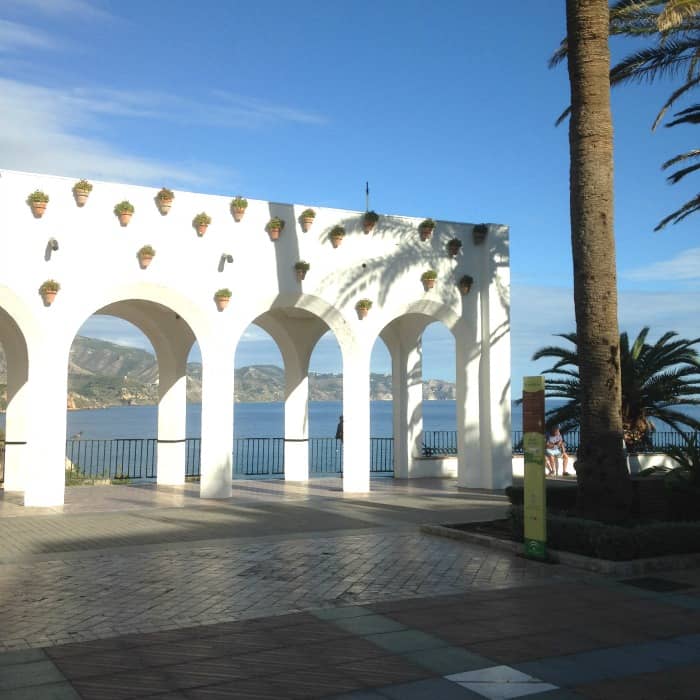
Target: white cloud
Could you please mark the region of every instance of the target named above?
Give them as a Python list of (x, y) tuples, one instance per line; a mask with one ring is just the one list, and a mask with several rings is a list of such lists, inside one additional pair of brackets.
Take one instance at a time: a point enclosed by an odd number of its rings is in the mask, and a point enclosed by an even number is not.
[(671, 259), (653, 263), (647, 266), (633, 269), (621, 274), (621, 278), (632, 280), (665, 281), (696, 280), (700, 279), (700, 248), (693, 248), (683, 251)]
[(56, 46), (54, 40), (48, 35), (42, 32), (21, 24), (7, 20), (0, 19), (0, 53), (13, 52), (19, 49), (50, 49)]
[(115, 147), (106, 141), (85, 135), (89, 128), (97, 130), (103, 125), (100, 116), (105, 107), (99, 108), (96, 100), (77, 97), (71, 91), (24, 84), (12, 80), (0, 78), (0, 92), (3, 96), (0, 106), (0, 166), (10, 169), (54, 173), (143, 184), (166, 180), (182, 187), (225, 180), (230, 182), (236, 176), (230, 170), (206, 164), (175, 164), (160, 160), (144, 158)]
[(98, 5), (87, 0), (3, 0), (5, 9), (16, 8), (25, 12), (39, 12), (44, 14), (53, 16), (70, 15), (79, 15), (83, 18), (87, 17), (102, 18), (107, 18), (111, 17), (110, 13)]

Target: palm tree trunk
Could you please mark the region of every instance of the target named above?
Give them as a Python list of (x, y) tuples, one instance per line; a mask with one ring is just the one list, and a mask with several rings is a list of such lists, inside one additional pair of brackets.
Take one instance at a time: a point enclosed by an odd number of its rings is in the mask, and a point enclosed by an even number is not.
[(570, 153), (570, 199), (575, 309), (582, 397), (581, 436), (576, 467), (579, 487), (578, 505), (581, 516), (609, 522), (619, 521), (627, 515), (631, 499), (631, 490), (624, 451), (621, 409), (621, 387), (614, 234), (613, 229), (613, 136), (610, 102), (608, 30), (609, 26), (608, 0), (567, 0), (568, 68), (571, 88)]

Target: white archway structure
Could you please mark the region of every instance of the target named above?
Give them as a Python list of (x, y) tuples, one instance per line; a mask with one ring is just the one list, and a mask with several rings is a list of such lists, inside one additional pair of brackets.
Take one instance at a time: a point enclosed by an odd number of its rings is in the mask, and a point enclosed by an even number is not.
[[(185, 361), (195, 339), (202, 354), (201, 497), (226, 498), (232, 494), (233, 356), (244, 330), (254, 321), (272, 335), (281, 349), (286, 369), (285, 456), (287, 479), (308, 479), (308, 364), (315, 343), (330, 328), (343, 354), (344, 490), (352, 492), (369, 491), (369, 374), (371, 350), (380, 333), (390, 350), (394, 369), (396, 474), (411, 477), (411, 461), (416, 449), (416, 370), (420, 363), (419, 341), (423, 328), (434, 319), (443, 322), (455, 336), (460, 486), (499, 488), (510, 478), (510, 348), (508, 228), (494, 223), (483, 226), (484, 236), (476, 237), (475, 225), (439, 221), (431, 239), (420, 240), (419, 219), (383, 215), (371, 233), (362, 233), (362, 213), (321, 207), (309, 232), (302, 232), (300, 215), (307, 205), (284, 205), (251, 199), (242, 222), (231, 218), (230, 198), (178, 191), (169, 214), (161, 216), (155, 202), (156, 189), (96, 181), (85, 207), (77, 207), (71, 191), (74, 179), (3, 170), (0, 180), (0, 336), (8, 356), (8, 392), (6, 489), (23, 490), (26, 505), (55, 505), (63, 503), (64, 477), (66, 370), (71, 342), (84, 320), (94, 313), (110, 313), (136, 324), (153, 343), (159, 364), (158, 483), (179, 484), (184, 480)], [(44, 216), (35, 219), (26, 198), (38, 188), (51, 197)], [(44, 305), (37, 289), (47, 279), (57, 280), (62, 287), (51, 306)], [(130, 200), (135, 209), (131, 222), (123, 228), (112, 211), (121, 200)], [(157, 250), (149, 269), (140, 269), (135, 253), (147, 243)], [(280, 217), (287, 226), (274, 243), (265, 231), (271, 217)], [(229, 308), (219, 313), (212, 298), (219, 288), (232, 290)], [(193, 229), (193, 216), (203, 211), (213, 218), (203, 237)], [(428, 268), (438, 272), (436, 289), (425, 291), (419, 278)], [(363, 297), (374, 302), (367, 318), (360, 320), (354, 306)], [(347, 233), (339, 249), (331, 246), (329, 234), (339, 224)], [(293, 265), (303, 259), (312, 265), (304, 281), (298, 282)], [(463, 297), (456, 284), (464, 274), (474, 278), (472, 290)], [(456, 237), (463, 243), (458, 256), (448, 256), (446, 243)]]

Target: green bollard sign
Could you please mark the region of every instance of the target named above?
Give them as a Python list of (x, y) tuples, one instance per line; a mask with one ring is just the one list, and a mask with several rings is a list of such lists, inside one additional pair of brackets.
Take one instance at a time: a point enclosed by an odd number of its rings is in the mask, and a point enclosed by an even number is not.
[(530, 558), (542, 560), (546, 559), (546, 503), (545, 470), (544, 399), (545, 382), (543, 376), (532, 376), (523, 378), (523, 436), (524, 458), (524, 535), (525, 555)]

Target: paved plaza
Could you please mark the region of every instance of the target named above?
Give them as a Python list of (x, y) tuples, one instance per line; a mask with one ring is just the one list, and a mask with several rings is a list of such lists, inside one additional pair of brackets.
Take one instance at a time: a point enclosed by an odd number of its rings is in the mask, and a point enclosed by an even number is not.
[(516, 698), (573, 698), (698, 699), (700, 690), (700, 571), (670, 572), (629, 581), (531, 561), (496, 550), (419, 533), (418, 523), (492, 519), (506, 512), (506, 499), (490, 492), (458, 490), (453, 480), (400, 481), (376, 479), (368, 496), (345, 495), (337, 478), (323, 478), (305, 485), (271, 481), (235, 481), (233, 498), (223, 501), (200, 500), (194, 484), (179, 488), (147, 486), (93, 486), (68, 488), (65, 507), (52, 509), (24, 509), (14, 494), (0, 495), (0, 699), (225, 698)]

